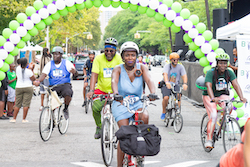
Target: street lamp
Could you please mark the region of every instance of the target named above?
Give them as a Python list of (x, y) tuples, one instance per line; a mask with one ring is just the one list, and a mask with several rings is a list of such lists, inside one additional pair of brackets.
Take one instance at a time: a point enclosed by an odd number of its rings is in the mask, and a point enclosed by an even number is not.
[(140, 39), (140, 33), (139, 32), (147, 33), (151, 33), (151, 31), (142, 30), (138, 30), (134, 35), (134, 38), (138, 39), (139, 37)]

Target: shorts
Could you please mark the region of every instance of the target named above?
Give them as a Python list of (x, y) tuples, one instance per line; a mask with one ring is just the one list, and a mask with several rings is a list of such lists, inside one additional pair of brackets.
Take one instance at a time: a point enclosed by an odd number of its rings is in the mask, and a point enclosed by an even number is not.
[(24, 88), (16, 88), (16, 98), (15, 107), (21, 108), (22, 106), (25, 107), (30, 107), (31, 100), (33, 95), (33, 87), (26, 87)]
[(8, 86), (8, 94), (7, 101), (11, 102), (15, 102), (15, 89), (11, 88), (13, 87)]
[[(171, 89), (169, 89), (165, 86), (164, 85), (161, 89), (161, 92), (163, 96), (163, 98), (166, 96), (170, 96), (171, 92)], [(179, 85), (175, 85), (174, 91), (175, 90), (176, 91), (180, 90), (180, 86)]]
[(85, 83), (88, 83), (89, 81), (89, 79), (85, 79), (87, 80), (83, 82)]
[(1, 101), (5, 102), (6, 100), (5, 90), (0, 90), (0, 101)]
[(72, 87), (70, 83), (64, 83), (66, 84), (61, 84), (53, 88), (52, 90), (55, 90), (57, 92), (58, 96), (60, 96), (64, 97), (68, 96), (72, 97), (73, 96), (73, 92)]
[[(47, 79), (45, 78), (41, 83), (46, 86), (48, 87), (49, 85), (49, 79)], [(46, 94), (47, 93), (43, 86), (40, 86), (40, 94)]]

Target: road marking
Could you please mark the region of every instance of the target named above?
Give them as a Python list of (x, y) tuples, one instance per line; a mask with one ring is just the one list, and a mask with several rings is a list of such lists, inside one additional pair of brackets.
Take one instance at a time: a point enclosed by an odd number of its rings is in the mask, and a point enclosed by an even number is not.
[(186, 161), (188, 162), (184, 162), (170, 165), (166, 166), (163, 167), (189, 167), (200, 164), (208, 162), (209, 161)]
[(85, 167), (107, 167), (105, 165), (92, 162), (72, 162), (72, 164)]

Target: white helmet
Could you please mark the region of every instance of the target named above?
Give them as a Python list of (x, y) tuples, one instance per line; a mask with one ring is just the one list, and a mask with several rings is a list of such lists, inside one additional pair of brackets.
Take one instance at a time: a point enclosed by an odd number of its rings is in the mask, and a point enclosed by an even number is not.
[(120, 49), (121, 55), (122, 55), (124, 51), (136, 51), (138, 56), (139, 52), (139, 48), (137, 44), (131, 41), (129, 41), (124, 43), (121, 45), (121, 51)]

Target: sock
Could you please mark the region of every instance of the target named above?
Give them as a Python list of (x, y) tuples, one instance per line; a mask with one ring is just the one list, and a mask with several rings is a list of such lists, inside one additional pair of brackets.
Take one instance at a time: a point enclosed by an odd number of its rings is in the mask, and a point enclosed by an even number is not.
[(65, 104), (64, 110), (67, 110), (69, 105)]

